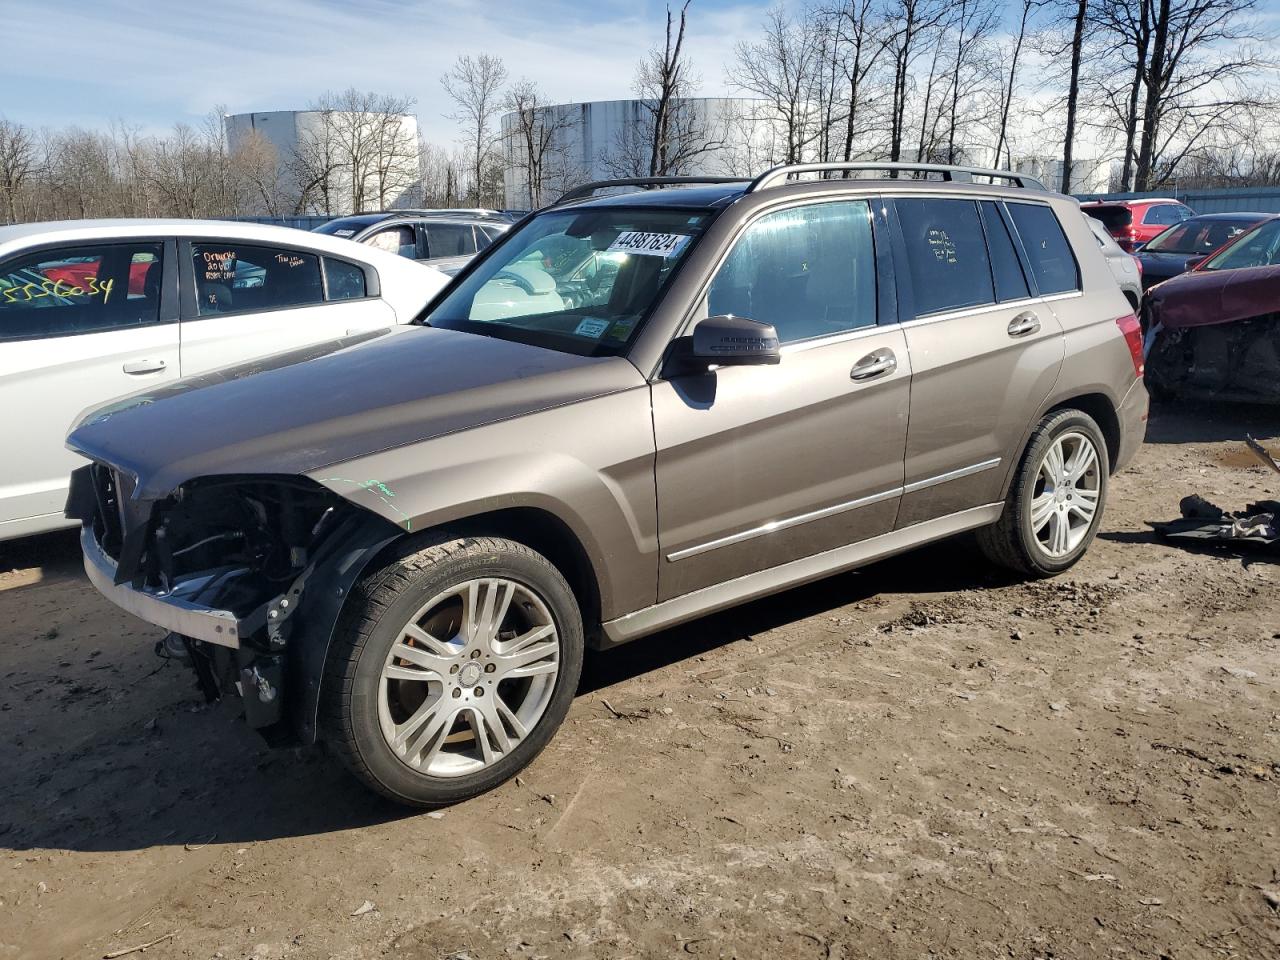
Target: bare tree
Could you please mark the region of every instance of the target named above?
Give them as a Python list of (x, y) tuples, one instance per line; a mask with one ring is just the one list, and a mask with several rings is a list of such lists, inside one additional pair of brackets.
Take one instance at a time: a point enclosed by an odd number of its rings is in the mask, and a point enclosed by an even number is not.
[(29, 128), (0, 116), (0, 189), (3, 193), (7, 217), (10, 222), (17, 222), (19, 218), (18, 209), (19, 196), (37, 168), (37, 152), (35, 139)]
[[(1020, 0), (1018, 27), (1008, 53), (1005, 75), (1002, 76), (997, 125), (997, 138), (994, 156), (995, 164), (999, 165), (1002, 151), (1006, 149), (1008, 138), (1010, 117), (1018, 86), (1018, 68), (1033, 12), (1040, 7), (1045, 0)], [(1012, 156), (1009, 163), (1012, 167)]]
[(493, 129), (493, 123), (502, 106), (502, 95), (508, 74), (502, 59), (486, 54), (475, 57), (465, 55), (459, 57), (452, 68), (441, 79), (442, 86), (455, 105), (455, 111), (447, 116), (462, 126), (462, 140), (470, 155), (470, 172), (472, 180), (472, 197), (477, 205), (482, 205), (486, 168), (490, 166), (498, 140)]
[(268, 138), (257, 130), (253, 130), (238, 142), (230, 158), (233, 167), (253, 197), (260, 202), (260, 210), (269, 216), (276, 217), (281, 215), (284, 207), (285, 189), (283, 181), (285, 171), (277, 150)]
[(1060, 191), (1069, 194), (1073, 182), (1074, 164), (1074, 149), (1079, 103), (1081, 73), (1084, 56), (1085, 28), (1090, 14), (1090, 0), (1066, 0), (1072, 11), (1071, 21), (1070, 60), (1068, 87), (1066, 98), (1066, 116), (1064, 136), (1062, 175)]
[(843, 105), (844, 135), (841, 159), (847, 162), (853, 158), (855, 141), (864, 135), (872, 126), (865, 122), (875, 96), (871, 81), (884, 53), (888, 40), (888, 25), (875, 0), (847, 0), (833, 11), (835, 18), (835, 44), (833, 55), (839, 61), (845, 82), (845, 101)]
[(925, 46), (924, 40), (936, 39), (937, 29), (947, 15), (948, 8), (944, 0), (893, 0), (888, 13), (889, 22), (895, 25), (886, 44), (893, 68), (889, 155), (890, 162), (900, 161), (903, 153), (909, 99), (913, 88), (913, 69)]
[(784, 139), (780, 160), (786, 163), (799, 163), (822, 135), (821, 87), (824, 32), (819, 21), (811, 16), (794, 17), (779, 4), (766, 13), (763, 39), (754, 43), (740, 42), (728, 77), (732, 84), (762, 100), (760, 118), (775, 125)]
[(578, 122), (574, 117), (546, 104), (537, 85), (532, 80), (522, 79), (507, 91), (505, 107), (513, 117), (513, 124), (508, 133), (508, 169), (520, 172), (530, 209), (543, 205), (547, 189), (555, 180), (563, 178), (565, 157), (564, 136)]

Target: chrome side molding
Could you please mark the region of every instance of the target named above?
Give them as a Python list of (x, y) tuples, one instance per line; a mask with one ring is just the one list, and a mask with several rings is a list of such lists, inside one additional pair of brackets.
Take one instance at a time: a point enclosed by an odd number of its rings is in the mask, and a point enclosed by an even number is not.
[(669, 553), (666, 557), (668, 562), (674, 562), (714, 550), (791, 528), (798, 525), (895, 498), (953, 480), (964, 478), (995, 468), (1003, 461), (999, 457), (870, 495), (787, 518), (770, 522), (760, 526)]
[(611, 620), (602, 625), (603, 633), (595, 645), (602, 647), (615, 646), (681, 623), (754, 599), (896, 554), (934, 540), (990, 524), (1000, 519), (1004, 503), (992, 503), (930, 520), (881, 535), (753, 573), (680, 596)]

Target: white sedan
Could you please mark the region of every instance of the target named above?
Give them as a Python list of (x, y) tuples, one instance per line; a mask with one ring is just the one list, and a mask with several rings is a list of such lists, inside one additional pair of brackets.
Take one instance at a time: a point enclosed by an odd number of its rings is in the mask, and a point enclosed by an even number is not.
[(0, 541), (65, 526), (62, 514), (69, 475), (82, 461), (63, 447), (67, 430), (84, 409), (156, 384), (284, 350), (410, 322), (449, 279), (429, 266), (342, 239), (287, 228), (221, 221), (165, 220), (99, 220), (0, 226)]

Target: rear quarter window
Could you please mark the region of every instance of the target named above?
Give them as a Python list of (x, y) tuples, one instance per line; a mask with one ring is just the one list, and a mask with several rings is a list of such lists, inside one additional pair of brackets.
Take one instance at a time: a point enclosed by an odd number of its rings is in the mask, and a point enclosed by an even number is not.
[(1007, 207), (1029, 259), (1039, 294), (1044, 296), (1080, 290), (1079, 270), (1069, 243), (1053, 210), (1048, 205), (1013, 202), (1008, 202)]

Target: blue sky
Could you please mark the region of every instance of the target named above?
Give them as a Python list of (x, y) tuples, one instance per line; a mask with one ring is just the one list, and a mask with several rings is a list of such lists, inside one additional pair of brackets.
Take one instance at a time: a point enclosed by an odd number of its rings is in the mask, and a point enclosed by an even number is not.
[[(646, 0), (297, 0), (0, 0), (7, 38), (0, 61), (0, 115), (37, 126), (102, 128), (117, 120), (158, 133), (180, 120), (194, 122), (221, 104), (230, 112), (302, 108), (321, 92), (351, 87), (412, 97), (427, 138), (444, 143), (455, 135), (438, 79), (458, 55), (488, 53), (503, 57), (513, 77), (531, 77), (554, 101), (629, 97), (636, 60), (662, 37), (664, 4)], [(737, 40), (755, 37), (766, 3), (694, 0), (688, 48), (708, 95), (724, 92), (723, 71)]]

